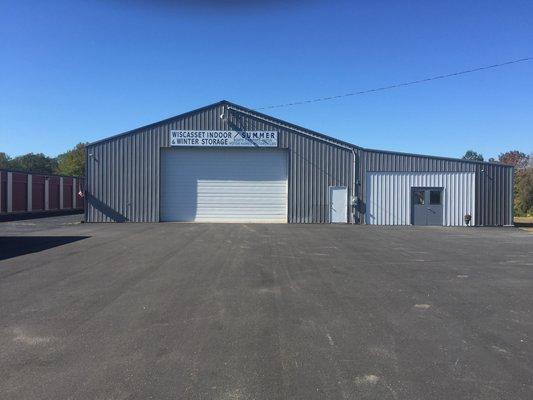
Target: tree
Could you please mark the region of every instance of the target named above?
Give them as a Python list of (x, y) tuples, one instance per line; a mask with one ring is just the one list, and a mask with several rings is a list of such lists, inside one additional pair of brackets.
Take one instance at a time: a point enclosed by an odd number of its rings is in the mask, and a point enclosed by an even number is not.
[(515, 214), (520, 216), (527, 215), (533, 215), (533, 168), (529, 167), (522, 172), (519, 177), (515, 179), (515, 197), (514, 202), (515, 210)]
[(24, 155), (13, 158), (10, 162), (10, 168), (17, 169), (37, 173), (51, 174), (55, 172), (57, 166), (57, 162), (54, 158), (48, 157), (41, 153), (36, 154), (32, 153), (29, 153)]
[(57, 158), (57, 173), (66, 175), (81, 176), (85, 176), (85, 149), (86, 143), (80, 143), (75, 146), (75, 148), (59, 155)]
[(500, 162), (514, 167), (514, 197), (513, 202), (515, 215), (520, 216), (531, 214), (533, 214), (533, 167), (530, 166), (530, 156), (516, 150), (500, 153), (499, 158)]
[(7, 169), (11, 167), (11, 157), (9, 157), (6, 153), (2, 152), (0, 152), (0, 168), (2, 168)]
[(515, 172), (519, 172), (524, 170), (527, 168), (529, 161), (529, 156), (517, 150), (514, 150), (499, 154), (499, 162), (515, 167)]
[(483, 155), (480, 153), (478, 153), (473, 150), (469, 150), (464, 154), (465, 155), (461, 158), (465, 160), (478, 161), (484, 161)]

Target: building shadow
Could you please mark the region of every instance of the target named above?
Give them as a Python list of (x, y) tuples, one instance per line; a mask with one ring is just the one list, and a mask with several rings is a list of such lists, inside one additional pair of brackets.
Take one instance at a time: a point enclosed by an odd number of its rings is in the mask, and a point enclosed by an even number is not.
[(109, 218), (114, 222), (127, 222), (128, 220), (126, 217), (103, 202), (88, 192), (86, 192), (86, 197), (87, 203), (105, 216)]
[(5, 236), (0, 238), (0, 261), (27, 254), (34, 253), (89, 238), (91, 236)]
[[(67, 210), (49, 211), (29, 212), (25, 213), (5, 214), (0, 215), (0, 222), (4, 222), (24, 220), (46, 218), (59, 216), (79, 214), (83, 214), (85, 210), (81, 209), (69, 209)], [(80, 216), (80, 221), (82, 218)]]

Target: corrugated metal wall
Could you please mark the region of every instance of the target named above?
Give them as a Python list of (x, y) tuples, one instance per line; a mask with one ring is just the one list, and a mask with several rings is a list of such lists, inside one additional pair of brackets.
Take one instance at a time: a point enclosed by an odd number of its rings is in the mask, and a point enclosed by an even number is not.
[[(86, 215), (88, 221), (95, 222), (127, 221), (138, 222), (159, 222), (160, 164), (160, 147), (168, 147), (170, 130), (278, 130), (279, 147), (289, 149), (289, 222), (306, 223), (318, 223), (329, 222), (328, 186), (348, 186), (350, 195), (354, 192), (361, 202), (354, 222), (365, 222), (366, 173), (379, 171), (386, 172), (474, 172), (476, 176), (476, 191), (475, 220), (478, 225), (512, 225), (512, 168), (503, 165), (483, 164), (443, 158), (361, 149), (343, 142), (225, 102), (207, 107), (88, 145)], [(357, 180), (353, 189), (354, 151), (355, 155), (355, 172)], [(350, 223), (354, 219), (350, 211)]]
[[(347, 186), (351, 194), (353, 177), (352, 169), (353, 157), (351, 149), (341, 145), (301, 134), (288, 126), (284, 127), (259, 115), (253, 116), (242, 110), (220, 103), (215, 105), (129, 132), (88, 146), (86, 194), (87, 203), (86, 216), (88, 222), (156, 222), (160, 220), (159, 209), (160, 184), (159, 180), (160, 164), (160, 147), (168, 147), (170, 130), (278, 130), (278, 147), (289, 149), (289, 203), (288, 218), (289, 222), (306, 223), (319, 223), (328, 222), (329, 217), (328, 198), (328, 186)], [(228, 117), (221, 120), (222, 113)]]
[(487, 226), (494, 225), (513, 225), (513, 177), (514, 171), (512, 167), (492, 164), (476, 164), (476, 217), (478, 224)]
[(443, 226), (461, 226), (465, 225), (463, 216), (468, 213), (474, 217), (471, 225), (475, 225), (475, 172), (367, 172), (367, 190), (366, 199), (367, 208), (366, 213), (366, 220), (368, 224), (388, 225), (411, 225), (411, 187), (443, 187)]
[(512, 201), (513, 193), (513, 168), (508, 166), (488, 163), (481, 163), (427, 156), (406, 154), (373, 150), (358, 150), (359, 170), (357, 191), (363, 202), (360, 208), (360, 215), (361, 221), (365, 221), (366, 201), (366, 172), (471, 172), (475, 172), (475, 213), (474, 218), (477, 225), (489, 226), (494, 225), (512, 225), (513, 213)]
[(170, 129), (192, 129), (223, 130), (227, 129), (227, 123), (218, 117), (225, 110), (221, 105), (193, 113), (142, 128), (135, 131), (87, 146), (86, 194), (86, 218), (88, 222), (159, 222), (160, 147), (168, 147)]
[[(340, 143), (331, 142), (312, 137), (313, 133), (301, 134), (287, 126), (268, 121), (268, 117), (254, 117), (248, 113), (232, 112), (230, 120), (231, 129), (262, 130), (278, 130), (279, 147), (289, 149), (289, 184), (288, 221), (294, 223), (322, 223), (329, 222), (329, 186), (346, 186), (351, 195), (353, 188), (353, 154), (351, 149)], [(352, 222), (351, 211), (349, 217)]]

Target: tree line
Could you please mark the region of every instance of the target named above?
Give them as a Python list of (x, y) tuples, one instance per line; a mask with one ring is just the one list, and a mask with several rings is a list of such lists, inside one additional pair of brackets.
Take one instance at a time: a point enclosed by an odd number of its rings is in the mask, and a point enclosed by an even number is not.
[(55, 174), (77, 176), (85, 176), (85, 149), (86, 143), (79, 143), (72, 149), (60, 154), (56, 157), (49, 157), (42, 153), (30, 153), (15, 157), (11, 157), (4, 152), (0, 152), (0, 168), (8, 169), (12, 169), (44, 174)]
[[(492, 162), (497, 162), (508, 165), (514, 166), (514, 216), (533, 216), (533, 154), (527, 155), (517, 150), (513, 150), (500, 154), (497, 160), (492, 158), (487, 161)], [(479, 161), (484, 161), (483, 155), (473, 150), (468, 150), (462, 158), (466, 160)]]

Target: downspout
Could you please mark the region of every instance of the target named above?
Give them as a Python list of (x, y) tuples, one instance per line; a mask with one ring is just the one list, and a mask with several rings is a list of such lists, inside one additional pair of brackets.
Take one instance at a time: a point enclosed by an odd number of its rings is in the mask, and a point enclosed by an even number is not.
[(89, 204), (88, 203), (88, 192), (89, 172), (90, 168), (89, 167), (89, 150), (88, 146), (85, 146), (85, 173), (83, 185), (83, 193), (84, 215), (84, 222), (88, 222), (89, 211), (88, 208)]
[(510, 216), (511, 218), (509, 222), (508, 226), (514, 226), (514, 195), (515, 175), (515, 168), (513, 165), (511, 168), (511, 177), (510, 198)]
[(356, 184), (357, 180), (356, 175), (356, 154), (354, 148), (351, 149), (353, 158), (352, 169), (353, 176), (352, 187), (352, 200), (350, 205), (352, 217), (352, 224), (356, 224), (356, 206), (358, 202), (356, 198)]
[(359, 164), (360, 174), (361, 172), (360, 179), (358, 178), (359, 191), (358, 192), (358, 208), (359, 224), (367, 224), (366, 217), (366, 204), (364, 203), (365, 199), (366, 193), (365, 194), (366, 187), (364, 186), (366, 178), (366, 159), (367, 153), (363, 150), (361, 150), (360, 155)]

